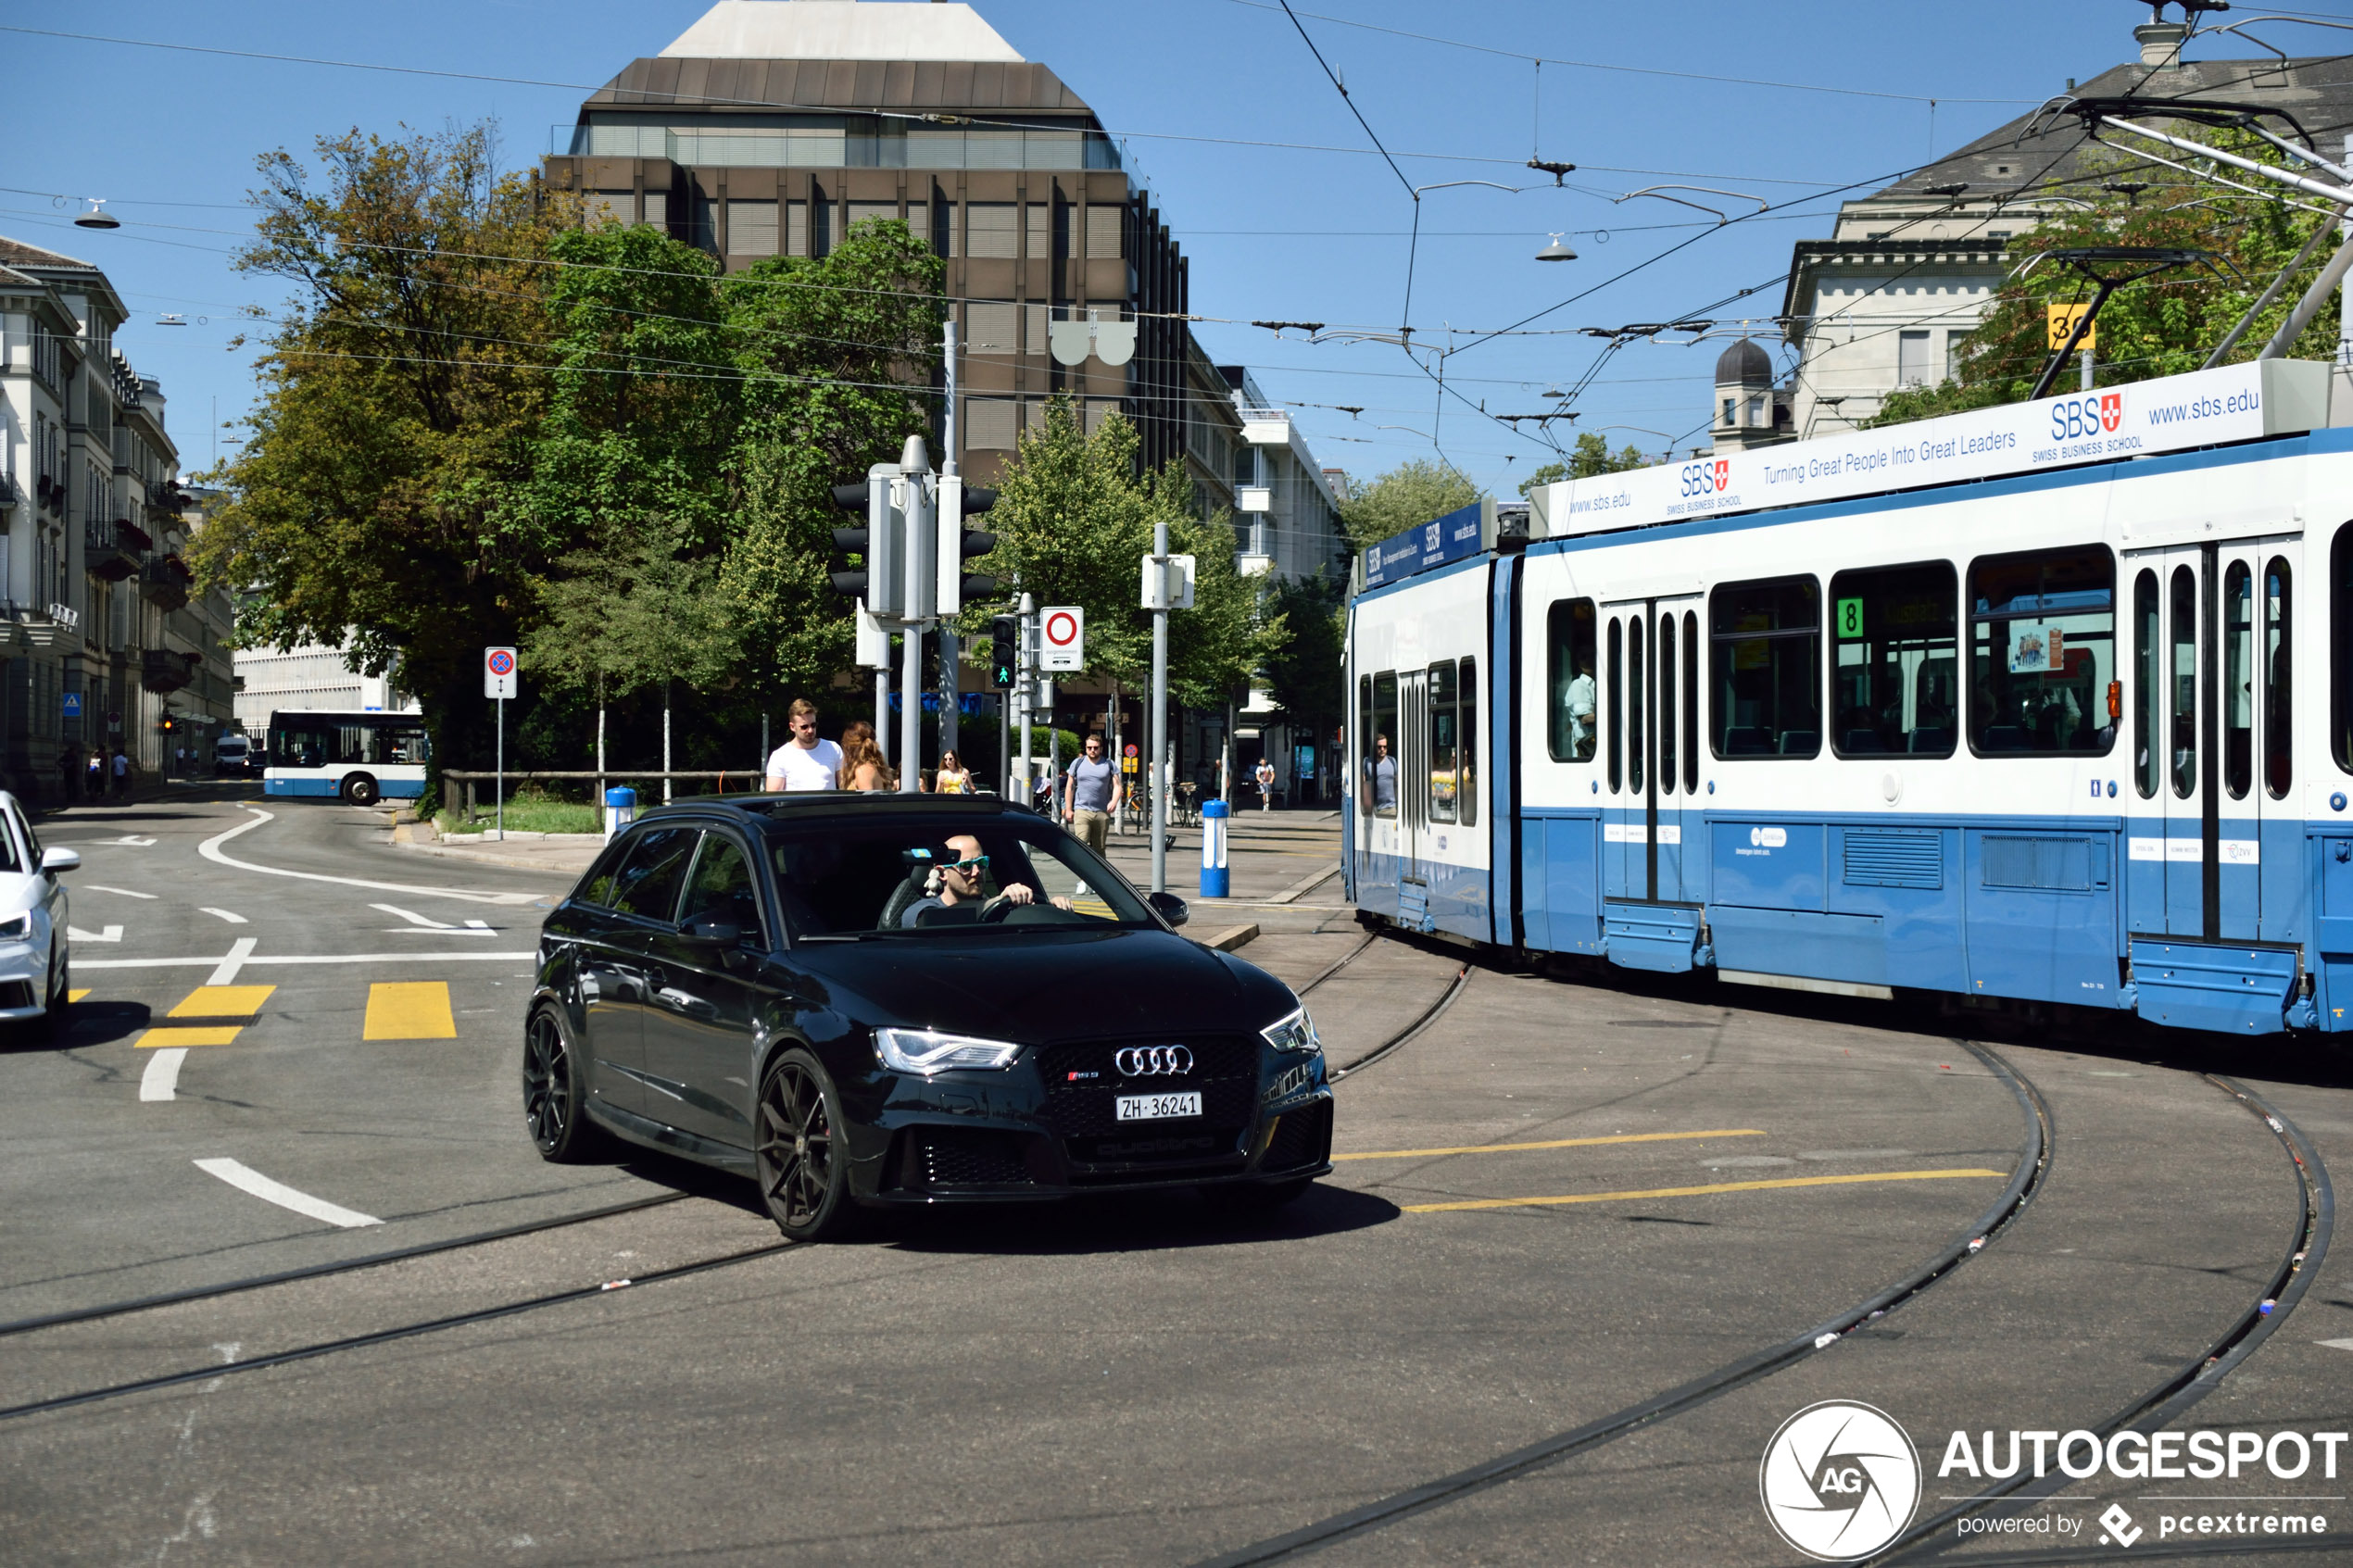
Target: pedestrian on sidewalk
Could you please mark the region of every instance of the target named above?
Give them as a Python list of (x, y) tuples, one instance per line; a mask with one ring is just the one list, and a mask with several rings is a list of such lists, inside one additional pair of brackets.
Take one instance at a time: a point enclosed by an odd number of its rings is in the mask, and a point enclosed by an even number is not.
[(106, 756), (102, 747), (89, 753), (85, 772), (84, 797), (94, 800), (103, 799), (106, 792)]
[(839, 745), (818, 738), (817, 709), (811, 700), (799, 697), (791, 704), (787, 722), (791, 737), (774, 751), (765, 766), (765, 786), (771, 793), (828, 791), (841, 787), (844, 756)]
[(872, 726), (862, 721), (852, 722), (844, 732), (841, 746), (843, 760), (840, 771), (841, 789), (862, 793), (894, 792), (898, 787), (898, 776), (882, 752)]
[(1082, 841), (1100, 855), (1107, 852), (1111, 814), (1125, 806), (1126, 784), (1114, 764), (1104, 757), (1104, 742), (1100, 734), (1089, 734), (1085, 741), (1084, 755), (1072, 762), (1064, 779), (1063, 821)]
[(963, 768), (955, 751), (943, 751), (936, 775), (935, 784), (937, 793), (947, 794), (971, 793), (970, 773)]
[(120, 796), (128, 794), (131, 779), (131, 767), (130, 760), (121, 749), (117, 747), (112, 761), (114, 794)]
[(1263, 755), (1254, 771), (1254, 779), (1261, 795), (1263, 811), (1270, 810), (1277, 780), (1276, 771), (1270, 759)]
[(76, 748), (69, 746), (61, 749), (58, 760), (60, 795), (63, 801), (70, 802), (76, 797), (77, 786), (81, 773), (80, 759)]

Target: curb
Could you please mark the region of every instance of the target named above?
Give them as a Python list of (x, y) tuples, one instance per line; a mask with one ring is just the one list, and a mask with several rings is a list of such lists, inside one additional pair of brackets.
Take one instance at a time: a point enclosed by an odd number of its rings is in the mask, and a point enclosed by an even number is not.
[(1230, 952), (1249, 943), (1260, 934), (1260, 927), (1254, 922), (1227, 928), (1205, 938), (1196, 938), (1202, 945), (1214, 950)]
[(586, 866), (575, 867), (550, 863), (547, 859), (498, 855), (432, 843), (396, 841), (396, 847), (408, 851), (472, 862), (491, 864), (574, 878), (582, 874)]

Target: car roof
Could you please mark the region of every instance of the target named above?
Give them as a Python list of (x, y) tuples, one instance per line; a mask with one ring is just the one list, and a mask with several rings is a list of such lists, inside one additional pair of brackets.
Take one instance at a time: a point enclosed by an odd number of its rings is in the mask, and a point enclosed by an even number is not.
[(682, 817), (736, 814), (750, 823), (761, 822), (781, 824), (822, 815), (835, 817), (980, 819), (1013, 814), (1038, 816), (1033, 809), (991, 794), (936, 794), (829, 791), (701, 797), (641, 810), (635, 820), (639, 822)]

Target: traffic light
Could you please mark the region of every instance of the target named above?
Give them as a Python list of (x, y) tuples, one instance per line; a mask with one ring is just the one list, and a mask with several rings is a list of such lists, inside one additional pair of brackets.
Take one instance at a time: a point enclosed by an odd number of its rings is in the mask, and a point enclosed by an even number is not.
[(1019, 621), (1015, 616), (1000, 614), (992, 619), (991, 685), (998, 690), (1011, 690), (1017, 681)]
[(947, 616), (958, 613), (965, 597), (981, 597), (993, 594), (999, 585), (995, 577), (963, 572), (963, 561), (992, 552), (999, 541), (996, 533), (964, 528), (964, 520), (986, 512), (997, 503), (998, 492), (983, 487), (966, 487), (957, 476), (944, 475), (938, 480), (937, 576), (937, 614)]
[(900, 472), (896, 465), (876, 464), (870, 470), (865, 483), (835, 485), (832, 490), (833, 502), (843, 510), (865, 516), (865, 526), (834, 529), (833, 543), (839, 559), (829, 576), (836, 590), (862, 603), (870, 612), (881, 616), (900, 615), (903, 588), (900, 551), (903, 546), (903, 513), (893, 505), (892, 489)]

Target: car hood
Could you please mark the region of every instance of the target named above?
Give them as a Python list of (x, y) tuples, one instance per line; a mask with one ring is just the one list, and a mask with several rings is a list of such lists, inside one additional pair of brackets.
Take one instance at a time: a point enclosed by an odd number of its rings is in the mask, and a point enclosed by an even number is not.
[(871, 939), (855, 943), (808, 943), (790, 955), (792, 965), (821, 984), (831, 1007), (855, 1022), (937, 1029), (1034, 1044), (1176, 1031), (1241, 1033), (1272, 1023), (1297, 1004), (1287, 986), (1264, 972), (1164, 930), (1132, 929)]

